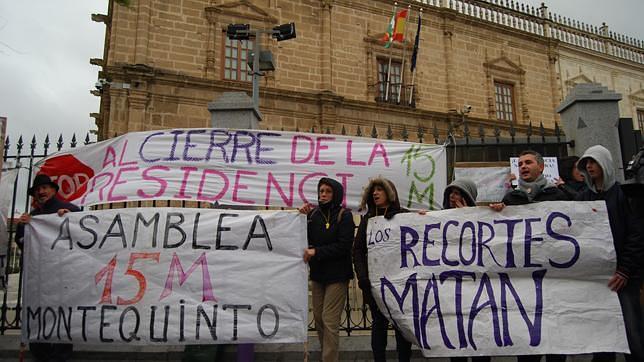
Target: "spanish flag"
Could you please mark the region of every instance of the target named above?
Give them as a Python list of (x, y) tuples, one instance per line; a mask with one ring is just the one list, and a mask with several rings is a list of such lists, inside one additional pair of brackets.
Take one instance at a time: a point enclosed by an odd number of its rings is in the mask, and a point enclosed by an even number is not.
[(394, 13), (390, 21), (388, 28), (386, 32), (381, 40), (385, 43), (385, 48), (389, 48), (394, 41), (399, 42), (403, 42), (404, 38), (404, 34), (406, 22), (408, 11), (408, 9), (403, 9)]

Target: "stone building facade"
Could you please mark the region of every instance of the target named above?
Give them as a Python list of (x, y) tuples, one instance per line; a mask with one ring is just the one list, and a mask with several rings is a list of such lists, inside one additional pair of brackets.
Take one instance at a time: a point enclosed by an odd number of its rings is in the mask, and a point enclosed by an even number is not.
[[(598, 82), (622, 94), (621, 113), (637, 122), (638, 111), (644, 116), (644, 49), (643, 42), (611, 33), (606, 27), (595, 27), (550, 14), (546, 6), (537, 9), (504, 0), (415, 0), (398, 3), (398, 9), (411, 8), (405, 42), (386, 49), (380, 40), (394, 11), (392, 1), (311, 0), (133, 0), (128, 8), (111, 2), (108, 15), (93, 15), (94, 20), (106, 22), (105, 52), (102, 59), (92, 59), (93, 64), (100, 65), (99, 78), (106, 80), (104, 86), (93, 93), (101, 97), (100, 111), (95, 115), (100, 140), (127, 132), (162, 128), (211, 126), (207, 103), (228, 91), (252, 91), (245, 63), (255, 41), (272, 52), (277, 68), (260, 79), (260, 108), (264, 117), (261, 127), (268, 129), (313, 129), (338, 133), (344, 128), (349, 133), (374, 127), (382, 136), (391, 128), (397, 138), (403, 129), (409, 130), (409, 140), (415, 140), (416, 127), (435, 128), (444, 135), (451, 125), (457, 133), (464, 116), (469, 124), (490, 131), (496, 126), (504, 133), (512, 126), (519, 131), (541, 123), (551, 134), (559, 117), (554, 110), (575, 83)], [(269, 29), (288, 22), (296, 23), (297, 39), (279, 42), (267, 36), (249, 41), (228, 40), (225, 31), (229, 23), (245, 23), (256, 29)], [(419, 53), (415, 75), (409, 69), (420, 8), (422, 13)]]

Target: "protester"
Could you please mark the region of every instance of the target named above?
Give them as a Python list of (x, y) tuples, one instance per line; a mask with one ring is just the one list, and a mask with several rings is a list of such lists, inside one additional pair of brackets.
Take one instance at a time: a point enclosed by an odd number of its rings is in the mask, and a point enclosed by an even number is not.
[(580, 157), (574, 156), (564, 157), (559, 159), (558, 162), (559, 173), (560, 177), (555, 181), (555, 185), (567, 196), (569, 200), (574, 200), (577, 196), (579, 194), (587, 189), (586, 183), (584, 182), (584, 178), (580, 171), (577, 168), (577, 163)]
[[(477, 190), (476, 184), (471, 180), (463, 178), (454, 180), (451, 184), (446, 187), (443, 199), (443, 208), (448, 209), (470, 207), (476, 206)], [(473, 362), (487, 362), (491, 361), (491, 357), (487, 356), (470, 357)], [(452, 362), (467, 362), (469, 357), (453, 357), (449, 359)]]
[[(16, 233), (16, 241), (21, 248), (23, 247), (24, 225), (30, 222), (32, 216), (57, 213), (60, 217), (68, 212), (75, 212), (80, 210), (76, 205), (62, 201), (55, 197), (59, 187), (56, 183), (52, 182), (49, 176), (42, 174), (38, 174), (33, 181), (32, 187), (28, 189), (28, 193), (33, 199), (33, 208), (30, 213), (26, 213), (20, 216)], [(71, 358), (73, 350), (73, 344), (34, 343), (30, 343), (29, 348), (36, 361), (66, 361)]]
[(310, 265), (310, 276), (312, 283), (312, 300), (315, 325), (321, 347), (322, 361), (339, 361), (339, 329), (341, 314), (346, 301), (349, 281), (353, 278), (353, 273), (351, 259), (351, 250), (355, 226), (351, 212), (342, 206), (344, 192), (341, 184), (335, 180), (328, 178), (322, 178), (318, 183), (318, 206), (314, 207), (310, 204), (303, 205), (299, 210), (307, 215), (307, 222), (308, 247), (304, 252), (304, 261)]
[[(401, 208), (396, 188), (390, 180), (379, 177), (370, 180), (364, 189), (360, 207), (362, 211), (366, 208), (367, 212), (362, 218), (358, 228), (353, 248), (353, 259), (360, 289), (362, 290), (364, 303), (368, 305), (372, 315), (371, 346), (375, 362), (386, 361), (387, 332), (389, 323), (377, 306), (371, 292), (371, 283), (368, 276), (367, 243), (366, 236), (368, 220), (375, 216), (383, 216), (387, 219), (391, 219), (398, 213), (410, 212), (407, 209)], [(401, 332), (396, 329), (395, 334), (397, 345), (398, 361), (409, 361), (411, 357), (411, 343), (406, 340)]]
[[(564, 201), (569, 200), (565, 193), (544, 178), (543, 171), (545, 166), (543, 158), (537, 151), (527, 150), (520, 153), (518, 162), (519, 170), (519, 174), (518, 187), (506, 193), (501, 203), (490, 204), (490, 208), (496, 211), (501, 211), (508, 205), (523, 205), (545, 201)], [(525, 355), (516, 357), (518, 362), (537, 362), (541, 360), (542, 355)], [(546, 362), (562, 362), (566, 360), (566, 355), (546, 355)]]
[[(626, 356), (626, 361), (644, 361), (644, 353), (641, 340), (642, 332), (642, 319), (639, 298), (639, 291), (642, 280), (641, 267), (641, 259), (644, 252), (644, 246), (641, 233), (641, 220), (637, 218), (631, 209), (628, 201), (616, 180), (615, 170), (610, 152), (602, 146), (598, 145), (588, 148), (578, 163), (578, 168), (584, 176), (588, 189), (578, 196), (577, 200), (586, 201), (604, 200), (607, 206), (608, 216), (617, 258), (616, 270), (607, 285), (612, 291), (617, 292), (622, 309), (628, 342), (631, 354)], [(602, 361), (615, 361), (615, 353), (596, 353), (593, 360)]]

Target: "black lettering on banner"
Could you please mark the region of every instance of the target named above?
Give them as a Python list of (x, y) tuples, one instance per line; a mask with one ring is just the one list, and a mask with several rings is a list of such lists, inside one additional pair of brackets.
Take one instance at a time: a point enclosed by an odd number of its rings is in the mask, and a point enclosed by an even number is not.
[(208, 327), (211, 336), (213, 341), (217, 340), (216, 330), (217, 326), (217, 311), (218, 305), (213, 305), (212, 323), (211, 321), (201, 305), (197, 306), (197, 311), (196, 332), (195, 339), (198, 340), (200, 339), (200, 333), (201, 317), (203, 316), (204, 320)]
[(231, 340), (233, 340), (233, 341), (237, 340), (238, 324), (238, 312), (237, 314), (238, 309), (244, 309), (251, 310), (251, 305), (224, 304), (223, 307), (224, 312), (227, 308), (232, 308), (233, 310), (233, 336)]
[[(140, 314), (135, 306), (129, 306), (124, 309), (120, 316), (119, 325), (119, 333), (122, 340), (126, 342), (130, 342), (133, 340), (139, 341), (141, 339), (137, 336), (140, 324)], [(124, 323), (126, 315), (131, 311), (134, 313), (135, 319), (135, 324), (133, 330), (127, 333), (127, 337), (123, 330)]]
[(82, 315), (82, 329), (81, 327), (83, 341), (87, 341), (86, 331), (87, 327), (86, 323), (87, 319), (87, 315), (86, 315), (88, 310), (92, 310), (92, 311), (96, 310), (96, 306), (78, 306), (77, 309), (83, 312)]
[(28, 307), (27, 305), (27, 319), (26, 323), (27, 331), (27, 336), (29, 340), (31, 337), (31, 321), (33, 320), (37, 320), (38, 325), (38, 329), (36, 335), (36, 339), (40, 339), (41, 335), (41, 331), (42, 327), (41, 322), (41, 307), (38, 307), (34, 312), (29, 305)]
[[(50, 307), (46, 307), (43, 313), (42, 318), (42, 326), (43, 324), (42, 332), (42, 336), (44, 340), (49, 340), (51, 337), (56, 326), (56, 313), (54, 309)], [(51, 312), (52, 318), (51, 324), (51, 328), (47, 334), (47, 320), (48, 312)]]
[(114, 341), (113, 339), (104, 337), (104, 327), (108, 327), (112, 324), (108, 322), (105, 322), (105, 311), (108, 310), (116, 310), (117, 308), (116, 306), (110, 305), (102, 305), (101, 308), (100, 320), (99, 337), (102, 343), (103, 342), (110, 343)]
[(134, 228), (133, 239), (131, 245), (133, 249), (136, 245), (136, 242), (138, 237), (139, 225), (140, 221), (146, 228), (153, 224), (154, 231), (152, 233), (152, 243), (151, 247), (156, 249), (157, 243), (157, 239), (158, 227), (160, 215), (159, 213), (155, 213), (153, 217), (150, 220), (146, 221), (142, 213), (138, 212), (136, 216)]
[(68, 240), (69, 242), (69, 250), (72, 250), (72, 241), (69, 226), (69, 220), (66, 216), (59, 228), (59, 233), (55, 240), (54, 241), (51, 247), (52, 251), (56, 245), (58, 241), (63, 240)]
[(185, 341), (184, 332), (184, 326), (185, 306), (184, 304), (185, 302), (182, 298), (180, 301), (180, 317), (179, 332), (180, 336), (179, 341)]
[(79, 227), (84, 231), (86, 231), (92, 235), (92, 241), (91, 243), (86, 245), (81, 243), (82, 242), (78, 241), (76, 243), (80, 248), (85, 249), (89, 249), (93, 247), (97, 241), (98, 237), (97, 233), (92, 229), (85, 225), (86, 220), (89, 219), (96, 223), (97, 225), (99, 222), (99, 218), (93, 215), (84, 215), (79, 221)]
[(165, 314), (164, 319), (163, 331), (163, 335), (161, 338), (155, 337), (155, 317), (157, 306), (151, 306), (150, 321), (150, 340), (153, 342), (167, 342), (167, 337), (168, 323), (170, 306), (165, 306), (164, 309)]
[(222, 227), (223, 219), (226, 217), (238, 217), (238, 214), (223, 213), (219, 215), (219, 216), (216, 234), (215, 249), (218, 250), (235, 250), (239, 247), (232, 245), (221, 245), (221, 237), (222, 231), (229, 231), (232, 229), (229, 227)]
[[(125, 250), (127, 248), (126, 239), (122, 222), (120, 214), (116, 214), (116, 215), (99, 245), (99, 249), (102, 248), (107, 238), (114, 237), (120, 237), (121, 239), (122, 245)], [(119, 227), (117, 231), (113, 231), (115, 226)]]
[(58, 307), (57, 330), (57, 334), (58, 340), (61, 340), (60, 329), (61, 323), (64, 324), (64, 327), (67, 334), (67, 339), (71, 341), (72, 340), (71, 335), (71, 325), (72, 307), (68, 307), (68, 313), (66, 316), (64, 308), (61, 306)]
[[(246, 240), (242, 248), (243, 250), (247, 249), (251, 239), (258, 238), (263, 238), (267, 245), (268, 251), (272, 251), (273, 247), (264, 221), (260, 215), (256, 215), (253, 221)], [(254, 234), (258, 220), (263, 232), (264, 233)]]
[(198, 233), (198, 228), (201, 212), (196, 212), (193, 227), (192, 244), (192, 248), (195, 249), (211, 249), (211, 247), (207, 245), (202, 245), (198, 244), (198, 239), (197, 241)]
[[(279, 314), (277, 308), (271, 304), (266, 304), (261, 307), (258, 312), (257, 317), (257, 327), (259, 332), (262, 337), (267, 338), (271, 338), (276, 335), (279, 328)], [(269, 333), (267, 335), (262, 327), (262, 317), (263, 313), (266, 309), (270, 309), (273, 312), (275, 320), (274, 329)]]
[[(187, 236), (184, 230), (179, 226), (185, 221), (185, 217), (182, 213), (174, 212), (168, 212), (166, 216), (166, 222), (164, 236), (164, 241), (163, 248), (176, 248), (182, 245), (185, 241)], [(181, 235), (181, 239), (173, 244), (169, 244), (169, 237), (170, 229), (177, 230)], [(179, 221), (175, 222), (171, 222), (172, 217), (179, 217)]]

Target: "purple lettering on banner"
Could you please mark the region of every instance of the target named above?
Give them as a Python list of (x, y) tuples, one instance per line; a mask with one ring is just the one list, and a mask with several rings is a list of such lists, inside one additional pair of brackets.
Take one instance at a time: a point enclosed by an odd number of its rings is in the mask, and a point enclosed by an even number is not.
[[(477, 255), (476, 250), (476, 246), (475, 227), (473, 222), (467, 221), (462, 226), (460, 235), (459, 240), (459, 258), (462, 265), (467, 266), (472, 264), (475, 260)], [(465, 259), (463, 255), (463, 237), (466, 229), (471, 229), (471, 259)]]
[[(413, 316), (417, 316), (419, 312), (418, 309), (418, 295), (416, 275), (414, 272), (407, 280), (402, 295), (398, 293), (393, 283), (392, 283), (385, 277), (380, 277), (380, 291), (382, 300), (391, 321), (396, 329), (400, 329), (391, 314), (391, 310), (385, 297), (385, 287), (389, 289), (394, 298), (401, 313), (405, 315), (404, 304), (405, 299), (411, 290), (412, 310)], [(415, 329), (417, 328), (418, 318), (413, 317)]]
[(167, 172), (170, 171), (170, 168), (165, 166), (151, 166), (151, 167), (144, 169), (142, 173), (142, 179), (146, 181), (153, 181), (159, 183), (159, 189), (156, 193), (152, 194), (148, 194), (141, 189), (137, 190), (137, 195), (142, 198), (154, 198), (159, 197), (164, 194), (167, 187), (167, 182), (164, 178), (160, 177), (156, 177), (150, 174), (152, 171), (159, 170)]
[(281, 137), (281, 134), (276, 133), (264, 132), (259, 132), (256, 136), (257, 148), (256, 146), (255, 162), (258, 164), (275, 164), (276, 162), (270, 159), (261, 159), (261, 153), (271, 151), (274, 149), (270, 147), (262, 147), (261, 145), (262, 141), (261, 137), (265, 136), (272, 137)]
[[(212, 154), (214, 148), (218, 148), (221, 151), (222, 159), (226, 164), (230, 162), (229, 161), (226, 151), (225, 147), (230, 141), (232, 137), (226, 130), (212, 130), (210, 134), (210, 142), (208, 150), (205, 157), (205, 161), (210, 161)], [(219, 134), (227, 136), (226, 140), (222, 142), (215, 142), (215, 135)]]
[[(222, 172), (218, 170), (208, 169), (204, 169), (202, 174), (197, 195), (197, 199), (200, 201), (214, 202), (222, 198), (226, 193), (229, 187), (230, 182), (227, 176)], [(213, 174), (218, 176), (222, 180), (223, 186), (219, 192), (215, 195), (211, 197), (205, 195), (203, 191), (206, 184), (206, 179), (209, 174)], [(220, 183), (211, 182), (211, 184), (218, 184)]]
[(430, 224), (426, 224), (425, 226), (423, 242), (423, 253), (422, 257), (424, 266), (436, 266), (440, 265), (440, 260), (438, 259), (433, 260), (428, 258), (427, 253), (427, 247), (430, 243), (433, 247), (435, 244), (435, 240), (429, 238), (429, 233), (432, 229), (436, 229), (440, 230), (441, 224), (440, 222), (438, 223)]
[(288, 197), (285, 193), (280, 185), (271, 172), (268, 172), (267, 177), (268, 178), (266, 188), (266, 192), (265, 205), (270, 205), (271, 185), (273, 185), (286, 205), (289, 207), (293, 207), (294, 193), (295, 174), (291, 172), (289, 177), (288, 190)]
[[(292, 138), (291, 153), (291, 162), (294, 164), (302, 164), (306, 163), (313, 157), (314, 153), (314, 142), (312, 138), (307, 136), (301, 135), (296, 135)], [(301, 159), (297, 159), (297, 151), (299, 142), (297, 140), (302, 139), (307, 141), (309, 147), (307, 156)]]
[(352, 145), (353, 141), (348, 139), (347, 143), (346, 152), (346, 161), (347, 165), (354, 166), (366, 166), (366, 162), (364, 161), (354, 161), (352, 158)]
[(333, 137), (325, 137), (321, 136), (316, 138), (316, 146), (314, 158), (314, 163), (318, 165), (332, 165), (336, 163), (333, 161), (329, 161), (321, 160), (320, 157), (320, 151), (328, 149), (328, 146), (321, 143), (324, 141), (332, 141), (336, 139)]
[[(243, 131), (236, 131), (233, 135), (233, 149), (231, 157), (231, 163), (236, 163), (237, 157), (238, 149), (244, 149), (245, 151), (246, 160), (247, 164), (252, 164), (252, 160), (251, 156), (250, 147), (255, 144), (255, 136), (251, 132)], [(246, 136), (251, 139), (245, 143), (240, 143), (240, 136)]]
[[(477, 247), (478, 255), (478, 259), (477, 266), (484, 266), (483, 257), (483, 247), (487, 250), (497, 266), (502, 267), (502, 265), (497, 261), (491, 248), (487, 244), (495, 238), (495, 232), (493, 227), (491, 224), (479, 221), (478, 222)], [(486, 227), (490, 233), (487, 239), (483, 240), (484, 236), (484, 227)]]
[(127, 183), (127, 180), (121, 180), (121, 174), (128, 172), (136, 171), (139, 169), (137, 165), (136, 167), (131, 167), (119, 168), (117, 172), (107, 197), (107, 201), (114, 202), (123, 201), (128, 199), (128, 197), (124, 195), (114, 196), (113, 194), (114, 190), (117, 185)]
[(476, 280), (476, 276), (474, 272), (456, 271), (446, 271), (441, 273), (439, 279), (442, 285), (448, 278), (454, 278), (455, 282), (455, 311), (457, 324), (457, 328), (459, 340), (459, 348), (467, 348), (467, 343), (463, 321), (462, 300), (462, 283), (464, 277), (470, 277), (474, 281)]
[(248, 189), (248, 186), (240, 183), (241, 175), (252, 176), (256, 176), (257, 172), (250, 171), (238, 170), (235, 178), (235, 182), (233, 188), (233, 194), (232, 198), (233, 202), (248, 204), (255, 204), (255, 201), (249, 200), (239, 199), (238, 194), (239, 190), (244, 190)]
[[(419, 240), (419, 236), (415, 229), (405, 226), (400, 226), (401, 244), (400, 242), (401, 262), (400, 268), (407, 268), (407, 253), (411, 253), (414, 263), (413, 267), (419, 266), (421, 265), (418, 260), (413, 250)], [(407, 236), (412, 235), (411, 242), (407, 243)]]
[(523, 221), (522, 219), (506, 219), (504, 220), (494, 220), (494, 224), (505, 224), (507, 229), (507, 234), (506, 249), (507, 247), (506, 263), (505, 268), (515, 268), (516, 266), (514, 259), (514, 255), (512, 245), (514, 234), (514, 229), (517, 224)]
[(153, 163), (158, 161), (162, 158), (150, 159), (146, 158), (143, 154), (144, 152), (144, 148), (149, 140), (153, 137), (157, 136), (162, 135), (165, 133), (163, 132), (156, 132), (148, 135), (141, 144), (139, 148), (139, 156), (144, 162), (149, 163)]
[(179, 259), (175, 251), (173, 255), (167, 278), (166, 277), (165, 287), (160, 296), (159, 301), (163, 299), (172, 293), (175, 270), (178, 274), (179, 286), (183, 285), (187, 279), (196, 269), (200, 264), (202, 273), (202, 302), (211, 301), (218, 302), (214, 295), (211, 281), (205, 251), (200, 256), (191, 266), (186, 273), (183, 268)]
[(503, 322), (503, 336), (504, 346), (509, 346), (513, 345), (509, 330), (508, 321), (508, 315), (507, 289), (512, 295), (521, 315), (525, 322), (530, 336), (530, 346), (538, 346), (541, 341), (541, 327), (543, 308), (543, 291), (542, 284), (547, 270), (543, 269), (532, 272), (532, 276), (535, 286), (535, 309), (533, 321), (530, 320), (524, 305), (515, 289), (511, 283), (508, 273), (499, 273), (501, 285), (501, 306)]
[(539, 222), (541, 221), (541, 218), (529, 218), (525, 220), (524, 247), (524, 267), (540, 267), (543, 265), (536, 263), (531, 263), (531, 248), (532, 242), (542, 242), (544, 238), (538, 237), (532, 237), (532, 223)]
[(450, 220), (445, 223), (443, 229), (443, 242), (442, 253), (441, 257), (443, 264), (451, 266), (456, 266), (458, 265), (458, 261), (454, 261), (447, 259), (448, 240), (447, 235), (448, 231), (448, 227), (451, 225), (458, 226), (459, 222), (454, 220)]
[[(439, 324), (439, 326), (444, 346), (450, 349), (455, 349), (448, 336), (440, 305), (439, 292), (439, 285), (434, 274), (432, 274), (432, 278), (428, 279), (423, 298), (422, 311), (420, 315), (415, 315), (414, 318), (419, 320), (418, 326), (420, 329), (420, 333), (417, 331), (420, 335), (419, 344), (422, 344), (423, 348), (427, 349), (431, 349), (430, 345), (427, 340), (427, 325), (430, 317), (435, 311)], [(427, 308), (430, 291), (433, 295), (433, 304), (431, 308)]]
[[(483, 273), (479, 282), (479, 286), (471, 305), (468, 326), (468, 337), (470, 346), (476, 351), (477, 347), (473, 337), (474, 324), (476, 317), (484, 308), (489, 307), (491, 312), (493, 333), (495, 342), (497, 346), (501, 347), (503, 343), (501, 338), (498, 311), (498, 307), (494, 295), (493, 287), (490, 282), (490, 279), (487, 273)], [(480, 304), (479, 303), (483, 290), (486, 290), (487, 299), (484, 303)], [(484, 326), (488, 326), (487, 322)]]
[(192, 157), (188, 156), (188, 151), (189, 153), (190, 148), (194, 148), (198, 145), (194, 143), (191, 143), (191, 136), (194, 134), (201, 134), (206, 132), (206, 130), (204, 129), (199, 129), (195, 130), (189, 130), (187, 133), (185, 138), (185, 142), (183, 154), (183, 160), (186, 161), (201, 161), (204, 159), (201, 157)]
[(566, 262), (562, 263), (557, 262), (550, 259), (549, 260), (550, 265), (557, 268), (569, 268), (576, 263), (579, 258), (580, 254), (580, 246), (577, 240), (569, 236), (564, 235), (560, 234), (553, 230), (552, 225), (553, 221), (557, 218), (562, 218), (567, 222), (567, 226), (570, 227), (572, 226), (572, 222), (570, 218), (566, 215), (560, 212), (554, 212), (549, 215), (547, 220), (546, 225), (547, 234), (551, 237), (556, 240), (567, 241), (572, 244), (574, 249), (574, 253), (570, 260)]
[(174, 130), (170, 132), (170, 133), (174, 135), (173, 137), (173, 141), (171, 147), (169, 155), (169, 157), (162, 159), (165, 161), (176, 161), (181, 159), (175, 156), (175, 155), (177, 144), (179, 139), (179, 135), (184, 133), (184, 131), (182, 130)]

